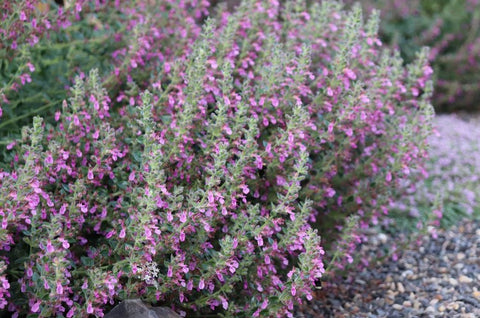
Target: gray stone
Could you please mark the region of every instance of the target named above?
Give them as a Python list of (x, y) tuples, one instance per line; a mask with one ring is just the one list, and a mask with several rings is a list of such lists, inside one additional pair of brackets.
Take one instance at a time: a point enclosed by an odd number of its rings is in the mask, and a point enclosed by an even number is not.
[(165, 307), (151, 307), (144, 304), (141, 300), (137, 299), (127, 299), (122, 302), (111, 310), (109, 313), (104, 316), (104, 318), (179, 318), (182, 317), (169, 308)]

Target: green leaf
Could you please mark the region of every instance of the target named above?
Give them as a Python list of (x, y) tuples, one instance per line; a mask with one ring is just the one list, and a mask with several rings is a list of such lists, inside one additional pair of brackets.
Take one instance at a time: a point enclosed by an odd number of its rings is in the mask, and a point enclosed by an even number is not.
[(63, 184), (62, 182), (62, 186), (63, 190), (67, 192), (68, 193), (70, 193), (70, 189), (68, 184)]
[(94, 266), (94, 260), (88, 257), (82, 256), (81, 259), (82, 264), (86, 266)]
[(40, 279), (40, 277), (37, 272), (34, 272), (32, 278), (32, 279), (34, 282), (38, 282)]

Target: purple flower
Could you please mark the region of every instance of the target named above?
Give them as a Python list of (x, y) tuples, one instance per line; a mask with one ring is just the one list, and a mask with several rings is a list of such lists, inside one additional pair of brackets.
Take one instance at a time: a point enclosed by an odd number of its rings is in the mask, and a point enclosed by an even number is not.
[(30, 308), (31, 312), (36, 313), (40, 311), (40, 306), (41, 302), (39, 301), (35, 303), (34, 303), (31, 308), (31, 310)]
[(22, 10), (20, 13), (19, 17), (20, 21), (26, 21), (27, 19), (25, 12)]

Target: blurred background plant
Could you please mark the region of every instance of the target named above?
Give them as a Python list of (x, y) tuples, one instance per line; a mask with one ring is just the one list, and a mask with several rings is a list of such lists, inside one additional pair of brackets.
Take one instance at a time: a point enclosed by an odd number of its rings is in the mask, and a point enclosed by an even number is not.
[[(430, 136), (428, 140), (430, 148), (429, 153), (430, 157), (426, 167), (429, 176), (420, 182), (405, 184), (405, 195), (391, 205), (391, 211), (390, 216), (394, 217), (397, 228), (404, 232), (412, 232), (429, 224), (434, 225), (440, 225), (445, 228), (455, 224), (464, 218), (480, 218), (480, 119), (479, 115), (471, 116), (437, 115), (434, 122), (435, 133)], [(434, 215), (433, 223), (428, 219)]]
[[(408, 1), (398, 0), (365, 0), (360, 2), (367, 12), (376, 9), (381, 11), (380, 37), (386, 45), (399, 49), (402, 57), (407, 63), (415, 59), (415, 54), (424, 46), (431, 47), (429, 59), (435, 71), (435, 91), (433, 99), (433, 104), (437, 112), (480, 111), (480, 6), (478, 0), (412, 0)], [(345, 0), (348, 6), (358, 1)]]

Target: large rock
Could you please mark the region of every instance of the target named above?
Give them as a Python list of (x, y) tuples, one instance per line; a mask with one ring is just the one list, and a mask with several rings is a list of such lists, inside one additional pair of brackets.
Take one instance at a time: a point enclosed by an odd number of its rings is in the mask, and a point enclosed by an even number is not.
[(165, 307), (150, 307), (144, 304), (141, 300), (137, 299), (129, 299), (125, 300), (111, 310), (109, 313), (104, 316), (104, 318), (180, 318), (182, 317), (169, 308)]

